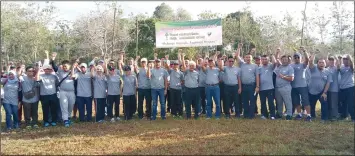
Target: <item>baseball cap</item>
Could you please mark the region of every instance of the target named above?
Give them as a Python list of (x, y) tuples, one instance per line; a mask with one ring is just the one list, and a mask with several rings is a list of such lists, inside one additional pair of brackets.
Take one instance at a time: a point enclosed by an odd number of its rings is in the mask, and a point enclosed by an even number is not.
[(296, 56), (301, 57), (303, 56), (299, 53), (297, 52), (292, 56)]
[(81, 62), (80, 67), (84, 67), (87, 68), (87, 64), (86, 63), (82, 63)]
[(98, 63), (104, 63), (104, 60), (99, 60)]
[(147, 59), (148, 58), (143, 58), (139, 61), (142, 62), (148, 62)]
[(160, 62), (162, 60), (159, 59), (155, 59), (155, 62)]
[(172, 61), (172, 64), (175, 65), (179, 65), (179, 62), (177, 61)]
[(131, 70), (130, 66), (126, 65), (123, 67), (124, 72), (125, 71), (131, 71)]
[(43, 69), (52, 69), (52, 66), (48, 64), (44, 65), (43, 64)]

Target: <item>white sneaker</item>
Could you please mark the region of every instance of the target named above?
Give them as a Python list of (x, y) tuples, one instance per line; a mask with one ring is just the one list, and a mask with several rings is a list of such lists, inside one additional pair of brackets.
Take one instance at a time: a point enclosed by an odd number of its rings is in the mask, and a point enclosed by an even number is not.
[(275, 117), (271, 117), (271, 120), (275, 120)]
[(110, 122), (115, 122), (115, 118), (111, 118)]
[(264, 116), (261, 116), (261, 119), (266, 120), (264, 119), (268, 119)]
[(117, 117), (116, 120), (119, 121), (121, 120), (120, 117)]

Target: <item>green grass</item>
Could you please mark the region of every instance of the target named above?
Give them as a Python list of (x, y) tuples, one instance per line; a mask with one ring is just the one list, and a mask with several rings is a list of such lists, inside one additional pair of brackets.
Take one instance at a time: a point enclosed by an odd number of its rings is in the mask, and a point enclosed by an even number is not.
[[(7, 133), (1, 133), (1, 154), (83, 154), (87, 155), (100, 154), (113, 154), (134, 155), (138, 154), (149, 155), (147, 154), (162, 155), (170, 154), (179, 155), (192, 155), (197, 154), (202, 155), (249, 155), (253, 154), (274, 155), (303, 155), (307, 154), (326, 155), (354, 155), (354, 125), (349, 122), (335, 122), (323, 124), (318, 121), (308, 123), (303, 121), (267, 120), (256, 119), (252, 120), (242, 119), (233, 119), (207, 120), (203, 117), (198, 120), (176, 120), (168, 116), (168, 119), (163, 121), (159, 117), (156, 121), (140, 120), (136, 119), (129, 121), (123, 121), (112, 123), (108, 122), (104, 123), (75, 123), (71, 128), (66, 128), (61, 125), (56, 127), (42, 128), (35, 130), (28, 130), (24, 129)], [(40, 115), (42, 119), (41, 109), (39, 109)]]

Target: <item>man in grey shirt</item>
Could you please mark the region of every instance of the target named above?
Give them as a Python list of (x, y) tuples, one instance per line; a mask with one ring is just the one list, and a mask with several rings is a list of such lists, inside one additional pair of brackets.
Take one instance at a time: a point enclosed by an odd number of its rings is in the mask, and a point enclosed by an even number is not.
[(294, 113), (294, 109), (296, 109), (298, 113), (298, 114), (295, 118), (299, 120), (302, 119), (301, 104), (300, 106), (301, 102), (308, 115), (310, 112), (309, 100), (308, 93), (307, 82), (306, 75), (309, 58), (308, 53), (302, 48), (304, 47), (300, 47), (300, 51), (304, 53), (304, 61), (301, 59), (302, 57), (301, 53), (298, 52), (293, 55), (294, 63), (291, 64), (291, 66), (294, 70), (294, 82), (293, 80), (291, 84), (292, 86), (292, 90), (291, 92), (293, 107), (292, 113)]
[(339, 72), (335, 64), (335, 57), (333, 56), (329, 56), (328, 59), (328, 65), (327, 69), (330, 73), (332, 77), (333, 82), (330, 85), (327, 95), (327, 101), (330, 107), (330, 115), (331, 113), (330, 119), (332, 120), (336, 120), (338, 117), (338, 99), (339, 89), (338, 78)]
[(196, 67), (199, 74), (199, 82), (198, 87), (199, 85), (199, 91), (200, 95), (199, 104), (202, 108), (202, 114), (206, 114), (206, 96), (205, 92), (206, 82), (206, 74), (207, 73), (203, 72), (202, 67), (206, 63), (207, 63), (203, 58), (199, 58), (198, 61), (198, 66)]
[(146, 58), (142, 58), (140, 61), (141, 65), (138, 69), (138, 71), (136, 67), (135, 70), (138, 81), (138, 115), (141, 120), (143, 117), (143, 102), (145, 99), (146, 109), (145, 114), (147, 119), (150, 119), (151, 117), (151, 106), (152, 100), (151, 91), (151, 87), (149, 78), (147, 76), (147, 72), (148, 68), (147, 65), (148, 61)]
[[(80, 66), (80, 72), (76, 73), (77, 85), (77, 95), (76, 99), (78, 107), (79, 113), (79, 119), (81, 122), (88, 121), (88, 122), (92, 121), (92, 90), (91, 75), (87, 67), (86, 63), (81, 63)], [(86, 115), (85, 114), (85, 109), (86, 111)], [(85, 115), (86, 117), (86, 119), (85, 120)]]
[(266, 102), (266, 98), (268, 99), (268, 103), (270, 115), (270, 117), (273, 121), (275, 118), (275, 112), (274, 97), (275, 89), (274, 91), (273, 78), (273, 73), (275, 66), (276, 62), (274, 56), (272, 56), (273, 63), (270, 63), (269, 58), (266, 54), (261, 57), (261, 61), (262, 63), (260, 67), (259, 66), (260, 80), (260, 95), (261, 109), (262, 119), (265, 119), (269, 117), (269, 114), (267, 110)]
[(168, 77), (168, 73), (165, 69), (161, 68), (161, 61), (160, 59), (156, 59), (155, 62), (155, 67), (152, 69), (148, 68), (147, 75), (147, 76), (151, 81), (151, 91), (153, 102), (153, 107), (151, 120), (156, 120), (157, 111), (157, 107), (158, 97), (159, 95), (159, 99), (161, 108), (161, 117), (164, 121), (166, 118), (165, 98), (165, 96), (167, 93), (168, 82), (167, 77)]
[(339, 82), (340, 94), (341, 95), (339, 98), (342, 105), (341, 106), (341, 120), (345, 119), (349, 116), (347, 115), (350, 114), (352, 121), (355, 122), (354, 105), (354, 94), (355, 90), (354, 83), (354, 63), (352, 58), (348, 53), (344, 58), (340, 59), (340, 60), (337, 66), (340, 74), (341, 78)]
[(281, 57), (281, 63), (279, 59), (278, 61), (277, 68), (276, 67), (275, 72), (277, 76), (276, 78), (275, 93), (276, 100), (278, 104), (277, 107), (277, 113), (278, 113), (277, 117), (282, 117), (283, 108), (283, 104), (285, 104), (287, 114), (286, 119), (287, 120), (291, 120), (292, 118), (292, 108), (291, 89), (292, 91), (291, 83), (294, 79), (294, 71), (292, 67), (289, 64), (290, 58), (286, 56), (285, 55)]
[(181, 97), (181, 93), (183, 78), (184, 75), (183, 74), (179, 69), (179, 62), (177, 61), (173, 61), (172, 64), (174, 65), (172, 70), (169, 65), (166, 65), (166, 69), (167, 69), (170, 76), (170, 81), (169, 85), (170, 91), (170, 95), (169, 95), (171, 106), (171, 112), (174, 118), (182, 117), (183, 114)]

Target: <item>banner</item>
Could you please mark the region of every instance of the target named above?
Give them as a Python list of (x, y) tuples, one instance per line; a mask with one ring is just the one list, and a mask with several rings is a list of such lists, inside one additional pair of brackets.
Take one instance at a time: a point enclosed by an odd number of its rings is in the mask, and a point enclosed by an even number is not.
[(204, 20), (192, 21), (170, 22), (158, 22), (155, 24), (156, 32), (156, 47), (159, 48), (189, 47), (210, 46), (222, 45), (222, 23), (221, 19), (215, 19), (211, 20)]

